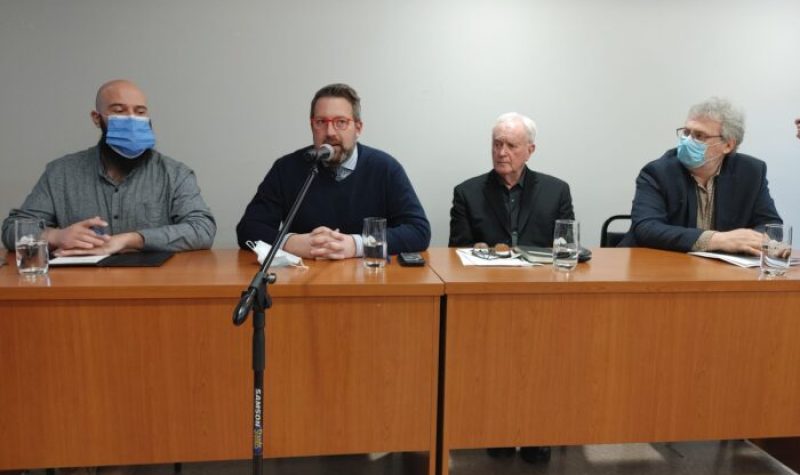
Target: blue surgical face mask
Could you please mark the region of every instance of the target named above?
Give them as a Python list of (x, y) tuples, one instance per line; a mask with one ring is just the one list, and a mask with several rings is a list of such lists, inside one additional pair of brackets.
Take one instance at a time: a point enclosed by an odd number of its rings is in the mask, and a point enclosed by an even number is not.
[(689, 136), (687, 137), (680, 137), (677, 148), (677, 156), (680, 162), (688, 169), (695, 169), (705, 164), (705, 154), (707, 147), (706, 143), (698, 142)]
[(147, 150), (151, 148), (155, 145), (155, 138), (151, 127), (149, 118), (140, 116), (130, 116), (112, 115), (107, 118), (106, 142), (112, 149), (122, 156), (131, 159), (135, 159), (139, 157)]

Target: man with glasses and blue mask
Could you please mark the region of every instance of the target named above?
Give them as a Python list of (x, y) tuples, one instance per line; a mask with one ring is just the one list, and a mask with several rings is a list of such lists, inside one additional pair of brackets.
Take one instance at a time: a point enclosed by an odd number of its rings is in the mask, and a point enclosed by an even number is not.
[(238, 244), (247, 250), (247, 242), (260, 240), (270, 244), (274, 241), (312, 166), (306, 158), (307, 153), (326, 144), (333, 148), (332, 155), (312, 184), (283, 244), (283, 249), (302, 258), (342, 259), (363, 256), (362, 228), (364, 217), (382, 217), (387, 219), (387, 244), (389, 253), (424, 251), (430, 242), (430, 225), (407, 175), (398, 161), (383, 151), (361, 144), (357, 140), (362, 130), (360, 99), (355, 90), (345, 84), (331, 84), (319, 90), (311, 101), (310, 118), (313, 146), (302, 148), (277, 160), (267, 174), (245, 211), (237, 227)]
[(65, 256), (114, 254), (126, 251), (178, 251), (211, 248), (216, 231), (215, 219), (201, 196), (193, 171), (181, 163), (163, 155), (154, 148), (155, 142), (145, 95), (136, 85), (127, 80), (113, 80), (102, 85), (97, 92), (95, 108), (91, 113), (93, 124), (103, 132), (99, 143), (89, 149), (62, 157), (48, 164), (44, 173), (21, 207), (12, 211), (2, 226), (2, 240), (8, 249), (14, 249), (14, 220), (20, 218), (41, 218), (47, 223), (46, 238), (55, 255)]
[(753, 157), (736, 152), (744, 137), (744, 114), (725, 99), (712, 98), (691, 108), (684, 126), (677, 129), (678, 145), (642, 169), (636, 181), (636, 191), (632, 207), (632, 226), (620, 245), (626, 247), (639, 246), (684, 252), (693, 251), (715, 251), (759, 255), (762, 237), (758, 230), (768, 223), (782, 223), (769, 192), (765, 163)]

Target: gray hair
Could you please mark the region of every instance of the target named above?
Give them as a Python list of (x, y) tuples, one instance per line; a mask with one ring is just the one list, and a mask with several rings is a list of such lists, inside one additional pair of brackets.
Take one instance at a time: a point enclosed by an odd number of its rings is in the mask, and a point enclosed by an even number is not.
[(500, 125), (511, 122), (521, 122), (525, 129), (528, 139), (531, 144), (535, 144), (535, 137), (537, 132), (537, 128), (535, 122), (531, 118), (515, 112), (509, 112), (503, 114), (498, 117), (495, 124), (495, 128)]
[(721, 123), (721, 135), (724, 140), (735, 140), (734, 152), (743, 141), (745, 125), (745, 119), (743, 111), (735, 106), (729, 101), (725, 99), (717, 97), (713, 97), (705, 101), (691, 107), (687, 119), (707, 118)]

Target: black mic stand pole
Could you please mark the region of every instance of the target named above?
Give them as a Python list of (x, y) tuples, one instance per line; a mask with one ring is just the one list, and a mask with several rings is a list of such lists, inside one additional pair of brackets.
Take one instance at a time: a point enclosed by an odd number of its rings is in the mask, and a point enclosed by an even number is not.
[(273, 284), (276, 280), (275, 274), (268, 271), (281, 243), (285, 237), (310, 186), (318, 173), (318, 160), (314, 160), (313, 164), (304, 184), (297, 197), (267, 256), (246, 291), (242, 292), (240, 300), (233, 313), (233, 323), (238, 326), (245, 322), (249, 313), (253, 310), (253, 318), (252, 363), (254, 375), (253, 436), (253, 475), (261, 475), (263, 471), (263, 390), (266, 348), (265, 341), (265, 331), (266, 311), (272, 304), (267, 288), (267, 284)]

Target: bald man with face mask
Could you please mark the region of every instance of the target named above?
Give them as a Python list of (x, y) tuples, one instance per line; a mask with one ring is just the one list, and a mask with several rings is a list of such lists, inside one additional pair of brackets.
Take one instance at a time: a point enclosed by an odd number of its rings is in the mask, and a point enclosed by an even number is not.
[(177, 251), (210, 248), (216, 232), (215, 221), (201, 194), (193, 171), (183, 164), (163, 155), (155, 149), (155, 139), (146, 98), (142, 90), (129, 80), (119, 79), (104, 83), (97, 92), (94, 109), (90, 114), (92, 122), (102, 133), (98, 144), (85, 150), (62, 157), (48, 164), (44, 173), (20, 208), (13, 209), (2, 225), (2, 239), (7, 249), (14, 249), (14, 220), (22, 218), (39, 218), (45, 221), (47, 228), (45, 233), (51, 252), (57, 256), (100, 255), (134, 251)]

